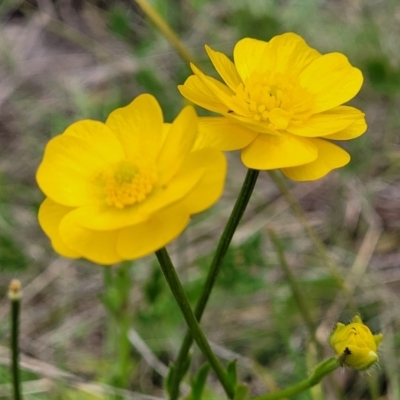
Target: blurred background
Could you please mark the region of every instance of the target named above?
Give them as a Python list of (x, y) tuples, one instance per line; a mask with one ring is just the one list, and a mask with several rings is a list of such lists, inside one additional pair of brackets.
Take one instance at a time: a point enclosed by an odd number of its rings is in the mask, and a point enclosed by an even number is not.
[[(400, 281), (400, 3), (396, 0), (218, 0), (156, 0), (151, 3), (178, 34), (204, 71), (214, 74), (204, 50), (204, 43), (231, 56), (235, 41), (247, 36), (268, 41), (274, 35), (293, 30), (322, 53), (338, 51), (347, 55), (351, 63), (362, 70), (366, 81), (359, 95), (350, 103), (366, 113), (369, 129), (361, 138), (343, 144), (353, 156), (350, 165), (316, 182), (300, 183), (284, 181), (304, 213), (295, 212), (268, 173), (261, 173), (254, 194), (238, 230), (201, 325), (222, 360), (237, 359), (240, 379), (249, 383), (253, 396), (304, 379), (312, 366), (321, 359), (310, 342), (310, 335), (268, 236), (267, 228), (275, 230), (284, 246), (286, 259), (298, 280), (312, 317), (316, 334), (326, 357), (333, 354), (325, 343), (336, 321), (348, 322), (357, 311), (374, 332), (383, 332), (385, 336), (380, 352), (380, 363), (368, 373), (340, 370), (320, 386), (293, 399), (400, 399), (399, 295)], [(172, 121), (184, 103), (176, 88), (190, 73), (190, 69), (132, 0), (1, 0), (0, 11), (0, 398), (10, 398), (8, 285), (12, 278), (21, 280), (23, 287), (21, 342), (25, 399), (124, 399), (147, 400), (165, 398), (162, 379), (178, 351), (185, 326), (153, 255), (128, 265), (107, 269), (79, 260), (66, 260), (56, 255), (37, 223), (37, 210), (43, 198), (34, 180), (47, 141), (76, 120), (90, 118), (104, 121), (111, 110), (127, 104), (137, 95), (146, 91), (156, 96), (163, 108), (166, 121)], [(228, 155), (229, 173), (224, 196), (212, 209), (194, 218), (184, 235), (168, 247), (192, 303), (196, 302), (214, 248), (228, 217), (246, 172), (236, 152)], [(203, 399), (216, 400), (225, 397), (211, 373)], [(191, 374), (205, 361), (194, 345)], [(113, 395), (109, 385), (125, 389)]]

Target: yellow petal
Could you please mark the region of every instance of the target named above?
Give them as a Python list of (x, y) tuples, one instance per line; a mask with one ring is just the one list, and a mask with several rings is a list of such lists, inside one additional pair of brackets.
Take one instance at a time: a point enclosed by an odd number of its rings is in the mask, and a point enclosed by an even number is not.
[(356, 68), (352, 67), (347, 58), (342, 53), (329, 53), (314, 60), (311, 64), (306, 67), (300, 75), (300, 84), (316, 97), (314, 99), (313, 113), (325, 111), (338, 106), (350, 100), (357, 94), (361, 87), (363, 80), (362, 72)]
[(276, 135), (260, 134), (250, 145), (243, 149), (241, 156), (243, 163), (249, 168), (261, 170), (270, 170), (279, 168), (295, 166), (309, 163), (317, 158), (318, 152), (316, 147), (311, 140), (295, 136), (288, 134)]
[(238, 102), (234, 96), (234, 92), (225, 85), (217, 80), (213, 78), (202, 73), (195, 65), (191, 65), (193, 71), (198, 78), (209, 88), (225, 107), (223, 113), (227, 113), (233, 111), (241, 115), (252, 115), (248, 108), (247, 104), (243, 102)]
[(350, 127), (352, 125), (358, 120), (363, 119), (364, 113), (353, 107), (345, 106), (340, 106), (333, 109), (313, 115), (300, 126), (291, 125), (286, 129), (291, 133), (297, 135), (308, 137), (318, 137), (325, 136), (336, 133)]
[(238, 123), (244, 127), (257, 133), (264, 133), (272, 135), (279, 135), (278, 131), (273, 130), (269, 127), (270, 123), (268, 122), (255, 120), (255, 119), (233, 113), (224, 113), (225, 117), (234, 122)]
[(212, 50), (207, 44), (205, 47), (208, 55), (215, 68), (219, 74), (228, 86), (235, 92), (238, 86), (242, 82), (234, 64), (230, 61), (228, 57), (222, 53)]
[(318, 148), (318, 158), (314, 161), (308, 164), (291, 168), (283, 168), (282, 172), (289, 178), (296, 181), (309, 181), (318, 179), (323, 177), (332, 170), (338, 168), (345, 166), (350, 160), (350, 155), (343, 149), (325, 140), (313, 138), (312, 143)]
[(197, 76), (191, 74), (187, 79), (183, 85), (179, 85), (178, 89), (182, 96), (189, 100), (195, 104), (206, 109), (218, 113), (228, 112), (228, 109), (220, 100), (208, 86), (201, 81)]
[(330, 135), (325, 136), (324, 138), (328, 139), (339, 140), (350, 140), (358, 137), (362, 135), (367, 129), (367, 125), (364, 117), (356, 121), (351, 125), (343, 130), (340, 131)]
[(258, 133), (233, 121), (231, 121), (224, 117), (199, 117), (199, 133), (196, 141), (195, 148), (214, 147), (223, 151), (230, 151), (244, 148), (246, 146), (257, 137)]
[(238, 73), (244, 82), (253, 72), (261, 70), (262, 62), (264, 53), (268, 44), (267, 42), (262, 41), (250, 38), (244, 38), (238, 42), (235, 46), (233, 54), (234, 54), (234, 62)]
[[(189, 168), (181, 168), (174, 177), (155, 192), (154, 195), (148, 197), (144, 202), (139, 204), (138, 212), (145, 215), (150, 215), (155, 212), (185, 198), (197, 184), (204, 174), (206, 166), (204, 165), (194, 165), (187, 164)], [(186, 163), (182, 164), (186, 166)]]
[(118, 253), (125, 259), (134, 259), (142, 257), (154, 252), (165, 246), (177, 237), (185, 228), (189, 222), (189, 214), (187, 209), (179, 203), (168, 208), (159, 211), (151, 216), (149, 220), (143, 223), (129, 227), (121, 231), (117, 244)]
[(166, 138), (157, 160), (158, 169), (161, 176), (160, 180), (160, 184), (167, 183), (180, 167), (183, 161), (187, 156), (194, 144), (197, 134), (197, 116), (193, 107), (187, 105), (176, 118), (169, 130)]
[[(123, 149), (111, 131), (102, 123), (95, 121), (80, 121), (68, 128), (65, 134), (53, 138), (47, 145), (43, 160), (38, 169), (36, 177), (38, 184), (43, 192), (49, 197), (60, 204), (73, 207), (92, 203), (98, 201), (98, 187), (96, 183), (97, 176), (111, 164), (120, 160), (123, 156)], [(80, 132), (82, 137), (79, 137)]]
[(115, 134), (121, 142), (128, 160), (133, 161), (139, 157), (154, 160), (157, 156), (162, 145), (163, 131), (163, 118), (162, 111), (156, 99), (151, 94), (142, 94), (136, 98), (127, 106), (117, 109), (110, 114), (106, 122), (106, 124)]
[(362, 371), (367, 369), (371, 366), (378, 361), (378, 357), (377, 353), (367, 348), (358, 348), (357, 346), (349, 345), (348, 350), (350, 354), (345, 356), (344, 360), (344, 364), (348, 366), (357, 370)]
[(76, 221), (78, 221), (81, 226), (88, 229), (96, 231), (109, 231), (119, 229), (130, 225), (139, 223), (147, 219), (149, 215), (139, 212), (140, 205), (138, 204), (121, 209), (107, 205), (104, 201), (104, 203), (95, 204), (75, 209), (71, 212)]
[(46, 198), (40, 206), (38, 216), (39, 223), (43, 230), (50, 239), (53, 247), (56, 252), (61, 255), (70, 258), (77, 258), (81, 256), (79, 253), (73, 250), (66, 245), (61, 238), (59, 232), (60, 221), (69, 213), (74, 209), (72, 208), (63, 206), (47, 198)]
[(223, 191), (227, 165), (225, 155), (216, 149), (210, 148), (206, 148), (193, 152), (189, 160), (181, 167), (184, 169), (192, 169), (205, 167), (205, 171), (198, 183), (184, 198), (182, 202), (189, 211), (190, 214), (198, 213), (210, 207), (221, 197)]
[(110, 265), (122, 261), (122, 257), (116, 252), (116, 244), (119, 233), (119, 230), (109, 231), (93, 231), (83, 227), (72, 213), (70, 213), (62, 219), (59, 230), (61, 238), (66, 245), (71, 248), (85, 258), (100, 265)]
[(321, 56), (317, 51), (308, 46), (304, 40), (299, 36), (291, 32), (273, 37), (269, 42), (262, 56), (261, 65), (261, 71), (266, 70), (289, 74), (296, 76), (312, 62), (312, 61)]

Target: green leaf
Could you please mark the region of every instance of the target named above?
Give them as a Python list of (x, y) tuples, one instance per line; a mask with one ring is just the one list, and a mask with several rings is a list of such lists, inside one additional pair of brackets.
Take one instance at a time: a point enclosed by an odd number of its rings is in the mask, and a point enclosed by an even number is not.
[(233, 400), (245, 400), (249, 398), (249, 389), (247, 385), (243, 383), (241, 383), (237, 385), (235, 395)]
[(237, 373), (236, 364), (237, 360), (236, 359), (229, 362), (226, 369), (229, 382), (230, 381), (232, 385), (232, 386), (236, 386), (237, 380)]
[(201, 400), (202, 395), (203, 391), (209, 371), (210, 367), (209, 364), (203, 364), (205, 365), (201, 366), (197, 373), (195, 377), (191, 379), (192, 394), (192, 400)]

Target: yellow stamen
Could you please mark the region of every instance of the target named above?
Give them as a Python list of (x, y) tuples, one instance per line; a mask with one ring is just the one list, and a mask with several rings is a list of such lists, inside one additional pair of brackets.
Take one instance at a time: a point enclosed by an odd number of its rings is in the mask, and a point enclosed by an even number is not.
[(142, 202), (151, 192), (158, 178), (157, 172), (155, 166), (147, 164), (138, 166), (128, 161), (122, 161), (116, 165), (109, 171), (103, 174), (103, 180), (105, 188), (106, 203), (111, 206), (122, 209), (127, 206)]
[(235, 100), (250, 112), (250, 116), (256, 121), (266, 122), (269, 129), (278, 133), (281, 130), (285, 130), (292, 123), (296, 125), (300, 124), (304, 121), (311, 115), (313, 103), (313, 96), (299, 84), (298, 80), (288, 74), (280, 73), (274, 73), (267, 71), (262, 73), (254, 72), (244, 83), (239, 85), (236, 92)]

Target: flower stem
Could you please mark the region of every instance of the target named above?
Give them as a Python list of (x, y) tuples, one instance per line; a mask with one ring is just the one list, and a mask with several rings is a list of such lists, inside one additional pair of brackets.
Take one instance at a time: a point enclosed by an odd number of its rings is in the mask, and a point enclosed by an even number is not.
[(183, 44), (178, 37), (155, 9), (151, 6), (147, 0), (134, 0), (141, 8), (147, 16), (161, 32), (165, 37), (172, 45), (178, 53), (182, 59), (189, 63), (194, 63), (194, 58)]
[(340, 366), (339, 361), (334, 357), (332, 357), (319, 364), (308, 378), (294, 385), (282, 390), (272, 393), (255, 397), (251, 400), (277, 400), (289, 397), (295, 395), (304, 391), (314, 386), (320, 382), (322, 378), (336, 369)]
[[(196, 305), (194, 313), (198, 321), (200, 321), (223, 262), (225, 256), (235, 231), (243, 215), (256, 183), (259, 174), (258, 170), (249, 169), (247, 173), (240, 192), (228, 221), (220, 239), (215, 253), (200, 297)], [(179, 395), (179, 386), (182, 378), (185, 373), (185, 367), (188, 354), (193, 341), (190, 331), (188, 331), (181, 345), (175, 365), (175, 369), (171, 380), (170, 400), (176, 400)]]
[(234, 395), (234, 390), (223, 367), (218, 360), (212, 351), (210, 346), (191, 308), (178, 276), (169, 256), (165, 248), (156, 251), (156, 255), (160, 264), (164, 275), (190, 330), (192, 335), (200, 349), (215, 372), (225, 391), (229, 399), (233, 399)]
[(16, 280), (12, 280), (9, 286), (9, 291), (8, 295), (11, 302), (11, 360), (12, 358), (11, 367), (12, 381), (14, 400), (22, 400), (20, 377), (19, 364), (19, 319), (20, 311), (21, 289), (21, 285), (20, 281)]

